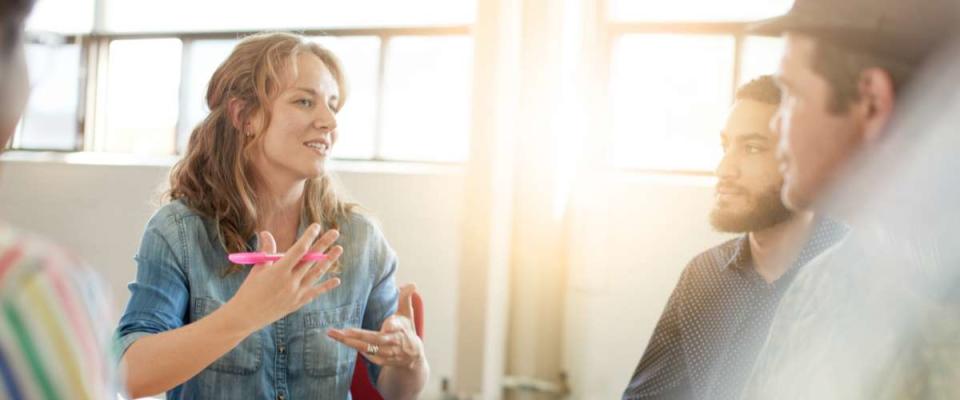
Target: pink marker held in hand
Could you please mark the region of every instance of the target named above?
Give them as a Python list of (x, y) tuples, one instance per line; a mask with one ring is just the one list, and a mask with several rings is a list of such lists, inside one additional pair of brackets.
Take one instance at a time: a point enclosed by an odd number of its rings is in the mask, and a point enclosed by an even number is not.
[[(269, 254), (262, 252), (243, 252), (241, 253), (232, 253), (228, 255), (228, 259), (235, 264), (248, 265), (259, 264), (267, 262), (274, 262), (279, 260), (285, 255), (280, 253), (274, 254)], [(308, 252), (301, 258), (300, 262), (311, 261), (309, 262), (327, 260), (327, 256), (321, 252)]]

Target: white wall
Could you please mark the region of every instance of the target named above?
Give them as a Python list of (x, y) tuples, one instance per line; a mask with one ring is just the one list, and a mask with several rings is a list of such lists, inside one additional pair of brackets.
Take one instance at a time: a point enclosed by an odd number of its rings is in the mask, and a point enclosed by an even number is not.
[[(0, 167), (0, 219), (23, 229), (43, 234), (72, 250), (102, 273), (112, 289), (118, 316), (129, 295), (125, 285), (135, 276), (134, 255), (145, 223), (156, 208), (159, 190), (165, 183), (169, 168), (165, 166), (128, 166), (67, 164), (59, 162), (3, 161)], [(452, 376), (456, 332), (454, 326), (458, 281), (460, 220), (462, 196), (461, 172), (450, 168), (406, 168), (402, 171), (384, 172), (343, 171), (338, 175), (348, 195), (360, 203), (378, 219), (388, 239), (400, 257), (399, 282), (416, 282), (426, 302), (425, 344), (433, 372), (425, 398), (438, 398), (441, 378)]]
[(570, 253), (565, 340), (565, 362), (574, 399), (609, 399), (620, 398), (683, 268), (697, 254), (729, 238), (712, 231), (708, 223), (708, 215), (713, 199), (713, 179), (702, 177), (616, 177), (606, 184), (606, 190), (597, 205), (581, 211), (571, 223), (574, 231), (588, 232)]

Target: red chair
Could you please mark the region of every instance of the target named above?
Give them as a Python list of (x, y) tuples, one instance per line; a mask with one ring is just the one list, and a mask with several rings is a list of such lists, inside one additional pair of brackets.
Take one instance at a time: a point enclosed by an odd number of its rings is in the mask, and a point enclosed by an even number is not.
[[(353, 399), (358, 400), (384, 400), (370, 380), (366, 365), (362, 359), (363, 356), (358, 354), (350, 391)], [(422, 299), (418, 293), (414, 292), (411, 297), (411, 302), (413, 309), (414, 324), (417, 335), (422, 339), (424, 336), (424, 323), (423, 319), (424, 311)]]

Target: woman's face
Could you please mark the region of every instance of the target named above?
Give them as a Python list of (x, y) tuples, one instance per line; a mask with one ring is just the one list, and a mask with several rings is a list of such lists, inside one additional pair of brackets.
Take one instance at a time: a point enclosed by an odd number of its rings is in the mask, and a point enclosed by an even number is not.
[(295, 69), (289, 69), (281, 84), (281, 90), (271, 106), (271, 119), (252, 158), (254, 165), (263, 178), (269, 180), (297, 181), (319, 177), (324, 173), (324, 163), (337, 139), (337, 127), (336, 116), (340, 95), (338, 83), (326, 65), (314, 54), (307, 53), (297, 56)]

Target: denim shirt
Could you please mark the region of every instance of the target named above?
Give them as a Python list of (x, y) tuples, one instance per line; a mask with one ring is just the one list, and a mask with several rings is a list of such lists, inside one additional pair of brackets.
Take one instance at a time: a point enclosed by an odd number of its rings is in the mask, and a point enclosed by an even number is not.
[[(357, 355), (356, 351), (329, 338), (326, 331), (331, 328), (360, 328), (377, 331), (385, 319), (396, 311), (398, 295), (395, 279), (397, 259), (378, 228), (367, 218), (359, 214), (353, 214), (341, 222), (338, 242), (343, 248), (340, 270), (341, 285), (317, 298), (307, 305), (245, 338), (241, 343), (186, 382), (167, 392), (167, 399), (350, 399), (349, 391)], [(200, 216), (178, 200), (160, 209), (148, 222), (136, 257), (137, 277), (129, 286), (131, 297), (121, 318), (116, 334), (121, 355), (139, 338), (181, 327), (211, 314), (234, 295), (248, 274), (249, 268), (226, 274), (231, 265), (216, 228), (216, 222)], [(381, 369), (368, 362), (371, 380), (375, 383)], [(251, 238), (251, 248), (256, 248), (256, 238)]]

